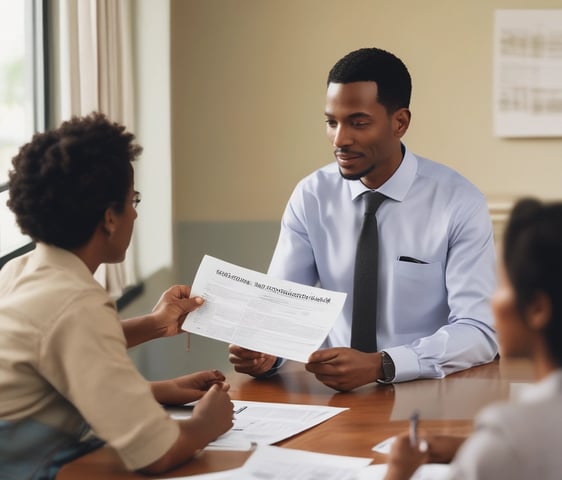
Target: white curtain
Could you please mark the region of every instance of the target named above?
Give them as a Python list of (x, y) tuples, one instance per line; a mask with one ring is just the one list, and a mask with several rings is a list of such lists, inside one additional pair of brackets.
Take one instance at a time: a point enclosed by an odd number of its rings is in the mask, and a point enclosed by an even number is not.
[[(57, 124), (73, 115), (85, 115), (95, 111), (100, 111), (106, 114), (110, 119), (126, 126), (128, 130), (134, 132), (134, 101), (131, 9), (130, 0), (59, 0), (54, 12), (58, 35), (55, 39), (55, 113), (55, 120)], [(105, 287), (113, 298), (118, 298), (126, 287), (135, 284), (137, 280), (136, 276), (134, 246), (130, 245), (125, 262), (118, 264), (102, 264), (95, 273), (96, 279)]]

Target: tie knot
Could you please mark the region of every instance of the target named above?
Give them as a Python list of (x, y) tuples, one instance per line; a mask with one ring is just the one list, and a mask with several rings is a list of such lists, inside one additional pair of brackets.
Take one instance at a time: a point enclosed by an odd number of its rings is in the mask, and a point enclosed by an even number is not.
[(375, 214), (377, 210), (381, 204), (387, 197), (383, 194), (379, 192), (375, 191), (370, 191), (364, 194), (365, 198), (365, 214)]

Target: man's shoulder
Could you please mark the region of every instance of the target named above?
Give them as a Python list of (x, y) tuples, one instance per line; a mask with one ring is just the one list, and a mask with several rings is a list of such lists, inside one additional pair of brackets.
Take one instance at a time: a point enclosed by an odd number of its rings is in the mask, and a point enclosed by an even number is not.
[(307, 191), (314, 191), (319, 190), (324, 191), (331, 188), (341, 188), (342, 184), (344, 180), (341, 176), (336, 162), (332, 162), (315, 170), (304, 177), (297, 183), (297, 188)]
[(416, 155), (418, 162), (418, 177), (423, 180), (435, 183), (440, 189), (444, 189), (453, 193), (457, 196), (464, 194), (470, 196), (483, 198), (483, 195), (479, 188), (467, 178), (459, 172), (451, 167), (441, 163)]
[(304, 182), (322, 181), (331, 182), (342, 179), (336, 162), (331, 162), (313, 171), (304, 177), (301, 181)]
[(457, 183), (469, 185), (475, 188), (474, 184), (458, 171), (449, 166), (427, 158), (416, 155), (418, 162), (418, 175), (430, 177), (443, 181), (453, 181)]

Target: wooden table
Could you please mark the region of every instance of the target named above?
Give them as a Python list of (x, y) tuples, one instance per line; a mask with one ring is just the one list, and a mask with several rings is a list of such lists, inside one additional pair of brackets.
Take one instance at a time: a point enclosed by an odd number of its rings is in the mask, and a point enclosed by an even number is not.
[[(227, 374), (232, 399), (240, 400), (326, 405), (350, 408), (317, 426), (278, 444), (283, 447), (326, 453), (374, 458), (374, 463), (385, 463), (385, 456), (371, 451), (376, 443), (407, 429), (409, 416), (415, 408), (421, 412), (420, 428), (433, 433), (468, 434), (472, 428), (472, 420), (476, 412), (485, 405), (494, 401), (507, 399), (518, 384), (534, 381), (530, 364), (525, 361), (502, 360), (451, 375), (441, 380), (422, 380), (392, 385), (369, 385), (348, 393), (339, 393), (321, 384), (299, 364), (288, 362), (275, 377), (259, 381), (232, 371)], [(56, 478), (60, 480), (123, 479), (146, 479), (146, 476), (127, 472), (112, 448), (102, 448), (65, 466)], [(251, 452), (204, 451), (190, 462), (159, 478), (185, 476), (198, 473), (218, 471), (241, 466)]]

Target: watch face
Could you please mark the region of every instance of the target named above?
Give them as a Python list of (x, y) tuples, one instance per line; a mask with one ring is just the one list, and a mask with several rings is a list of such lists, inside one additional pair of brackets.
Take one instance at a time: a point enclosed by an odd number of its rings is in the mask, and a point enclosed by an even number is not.
[(394, 378), (395, 374), (395, 368), (394, 363), (391, 358), (386, 352), (382, 352), (382, 368), (384, 376), (384, 381), (390, 381)]

